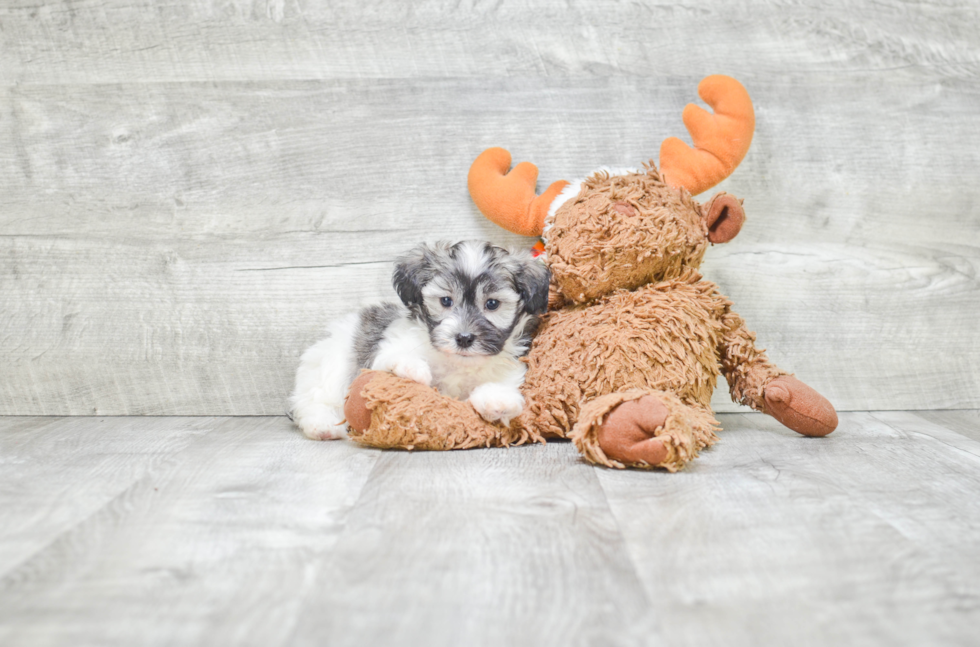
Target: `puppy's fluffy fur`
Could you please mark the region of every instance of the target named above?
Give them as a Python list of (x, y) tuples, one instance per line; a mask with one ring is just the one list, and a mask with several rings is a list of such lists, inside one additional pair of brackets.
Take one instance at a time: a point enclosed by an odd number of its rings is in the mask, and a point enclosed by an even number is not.
[(549, 274), (545, 266), (527, 253), (512, 253), (488, 243), (468, 241), (452, 244), (420, 245), (396, 261), (392, 284), (402, 302), (372, 306), (331, 323), (328, 337), (308, 349), (302, 356), (291, 401), (293, 420), (308, 437), (321, 440), (345, 437), (343, 403), (350, 384), (362, 368), (380, 369), (437, 388), (443, 394), (470, 401), (483, 418), (507, 424), (523, 410), (524, 402), (520, 389), (526, 368), (519, 358), (525, 354), (547, 303)]

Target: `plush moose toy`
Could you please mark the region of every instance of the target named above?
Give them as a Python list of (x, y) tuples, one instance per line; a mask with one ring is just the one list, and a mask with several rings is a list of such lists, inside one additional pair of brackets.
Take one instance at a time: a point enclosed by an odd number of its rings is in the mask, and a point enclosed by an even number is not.
[(546, 262), (552, 274), (548, 310), (528, 357), (524, 412), (508, 426), (487, 423), (466, 403), (442, 396), (431, 388), (385, 373), (365, 372), (354, 382), (345, 409), (353, 441), (381, 448), (449, 449), (519, 444), (559, 437), (571, 438), (586, 460), (611, 467), (662, 467), (674, 472), (716, 441), (717, 424), (709, 404), (719, 373), (724, 374), (734, 400), (768, 414), (795, 431), (808, 436), (825, 436), (837, 427), (836, 411), (818, 392), (773, 365), (755, 345), (755, 337), (716, 286), (697, 273), (709, 243), (726, 243), (735, 237), (745, 220), (741, 200), (721, 192), (701, 205), (691, 198), (727, 178), (748, 151), (754, 129), (754, 112), (748, 93), (735, 79), (713, 75), (700, 82), (699, 93), (715, 114), (689, 104), (682, 115), (695, 145), (693, 149), (674, 137), (662, 143), (659, 170), (650, 162), (643, 170), (599, 171), (579, 183), (555, 182), (540, 197), (534, 193), (538, 169), (525, 161), (509, 171), (512, 156), (500, 147), (487, 150), (476, 159), (469, 172), (469, 190), (477, 206), (489, 219), (513, 232), (545, 237)]

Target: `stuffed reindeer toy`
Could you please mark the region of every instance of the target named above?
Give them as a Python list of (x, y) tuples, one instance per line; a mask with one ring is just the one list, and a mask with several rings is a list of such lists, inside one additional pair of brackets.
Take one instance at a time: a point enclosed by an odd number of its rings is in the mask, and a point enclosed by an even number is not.
[(805, 436), (825, 436), (837, 427), (837, 414), (829, 402), (813, 389), (773, 364), (755, 344), (755, 336), (714, 283), (704, 280), (698, 270), (709, 244), (729, 243), (738, 233), (745, 218), (741, 200), (721, 192), (702, 204), (691, 198), (728, 177), (746, 155), (754, 130), (753, 104), (742, 85), (727, 76), (711, 76), (700, 82), (699, 94), (715, 113), (688, 104), (682, 116), (695, 144), (693, 149), (674, 137), (662, 142), (659, 170), (651, 161), (641, 170), (600, 170), (578, 183), (555, 182), (541, 195), (534, 194), (538, 169), (527, 161), (510, 170), (511, 154), (500, 148), (485, 150), (472, 165), (468, 181), (471, 196), (485, 217), (514, 233), (544, 237), (545, 261), (551, 273), (549, 308), (527, 357), (524, 412), (507, 426), (485, 422), (468, 403), (446, 397), (428, 387), (385, 373), (365, 372), (353, 383), (345, 410), (353, 441), (376, 447), (439, 450), (542, 442), (550, 438), (570, 438), (587, 461), (611, 467), (680, 469), (716, 440), (719, 428), (709, 404), (719, 373), (726, 377), (733, 400), (765, 413)]

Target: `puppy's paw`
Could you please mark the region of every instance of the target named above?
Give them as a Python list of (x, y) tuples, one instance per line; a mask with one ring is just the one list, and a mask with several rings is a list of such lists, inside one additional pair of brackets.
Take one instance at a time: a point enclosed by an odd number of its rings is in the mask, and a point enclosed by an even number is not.
[(296, 424), (307, 437), (314, 440), (333, 440), (347, 437), (347, 431), (346, 424), (342, 424), (343, 416), (334, 410), (327, 407), (319, 407), (314, 410), (295, 415)]
[(504, 385), (491, 383), (482, 385), (473, 390), (469, 397), (469, 401), (477, 412), (488, 422), (500, 422), (505, 425), (509, 425), (510, 421), (521, 414), (524, 407), (524, 398), (518, 389)]
[(430, 387), (432, 380), (432, 376), (430, 368), (427, 362), (421, 358), (407, 357), (396, 360), (391, 372), (400, 377), (411, 380)]

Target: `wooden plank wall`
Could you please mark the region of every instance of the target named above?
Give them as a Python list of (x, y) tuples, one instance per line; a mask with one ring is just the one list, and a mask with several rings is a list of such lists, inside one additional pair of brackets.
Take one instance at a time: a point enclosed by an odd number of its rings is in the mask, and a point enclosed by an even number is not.
[[(740, 78), (756, 100), (758, 128), (751, 152), (722, 188), (745, 198), (749, 221), (736, 242), (711, 250), (705, 273), (729, 294), (775, 360), (827, 394), (842, 410), (980, 408), (980, 347), (975, 330), (980, 311), (980, 35), (980, 6), (970, 0), (926, 4), (701, 0), (676, 4), (598, 0), (523, 2), (378, 1), (308, 2), (81, 0), (65, 3), (8, 0), (0, 10), (0, 414), (126, 414), (233, 415), (282, 413), (300, 351), (319, 337), (329, 317), (390, 295), (389, 261), (418, 240), (488, 238), (504, 244), (531, 245), (482, 220), (464, 188), (468, 165), (484, 146), (501, 145), (541, 168), (541, 183), (582, 176), (600, 164), (635, 165), (655, 156), (664, 136), (684, 133), (679, 114), (703, 75), (720, 72)], [(718, 409), (736, 410), (719, 391)]]

